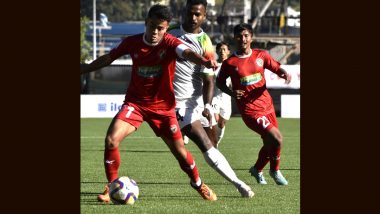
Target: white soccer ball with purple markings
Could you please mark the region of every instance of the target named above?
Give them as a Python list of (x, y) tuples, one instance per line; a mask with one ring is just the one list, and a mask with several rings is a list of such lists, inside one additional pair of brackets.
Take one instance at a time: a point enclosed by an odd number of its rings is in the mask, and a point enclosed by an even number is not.
[(115, 204), (127, 204), (131, 205), (135, 203), (135, 202), (138, 198), (139, 194), (139, 189), (136, 182), (132, 179), (126, 176), (123, 176), (116, 179), (111, 183), (109, 187), (110, 189), (110, 195), (111, 201)]

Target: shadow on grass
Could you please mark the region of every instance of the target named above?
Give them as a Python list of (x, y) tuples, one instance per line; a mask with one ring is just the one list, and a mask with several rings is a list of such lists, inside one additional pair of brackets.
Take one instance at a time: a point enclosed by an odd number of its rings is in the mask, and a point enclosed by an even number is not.
[[(123, 152), (127, 152), (144, 153), (167, 153), (171, 151), (169, 150), (125, 150), (122, 149), (118, 151)], [(96, 149), (83, 149), (80, 151), (90, 152), (94, 151), (99, 152), (104, 152), (103, 148), (102, 150)]]
[[(189, 182), (158, 182), (154, 181), (156, 182), (138, 182), (138, 184), (151, 185), (186, 185), (184, 186), (190, 185)], [(228, 182), (227, 181), (223, 182), (207, 182), (207, 184), (218, 185), (232, 185)], [(105, 182), (89, 181), (82, 181), (81, 184), (105, 184)]]
[[(280, 168), (280, 171), (300, 171), (300, 169), (298, 168)], [(249, 168), (243, 168), (245, 169), (241, 168), (233, 168), (234, 171), (249, 171)]]

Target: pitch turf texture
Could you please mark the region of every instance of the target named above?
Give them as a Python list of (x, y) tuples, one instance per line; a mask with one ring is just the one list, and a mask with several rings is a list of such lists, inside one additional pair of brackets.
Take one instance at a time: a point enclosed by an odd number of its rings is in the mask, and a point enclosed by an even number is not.
[(251, 187), (255, 194), (252, 199), (242, 198), (235, 188), (208, 165), (199, 150), (191, 140), (186, 147), (192, 152), (199, 170), (202, 180), (214, 190), (218, 197), (218, 201), (212, 202), (203, 200), (199, 194), (189, 186), (189, 179), (183, 171), (162, 140), (156, 137), (146, 122), (134, 133), (125, 139), (120, 146), (121, 159), (122, 163), (119, 170), (119, 176), (129, 176), (137, 182), (140, 189), (140, 196), (134, 205), (116, 205), (97, 202), (96, 197), (103, 191), (106, 179), (103, 164), (104, 136), (111, 119), (81, 119), (81, 184), (80, 189), (81, 213), (181, 213), (272, 213), (300, 213), (300, 119), (286, 119), (278, 118), (279, 127), (282, 132), (284, 144), (281, 159), (281, 171), (289, 182), (289, 186), (278, 186), (268, 174), (269, 164), (263, 169), (268, 185), (259, 185), (248, 171), (256, 160), (258, 152), (262, 145), (260, 137), (246, 127), (240, 117), (233, 117), (227, 124), (225, 135), (219, 149), (225, 156), (240, 179), (244, 181)]

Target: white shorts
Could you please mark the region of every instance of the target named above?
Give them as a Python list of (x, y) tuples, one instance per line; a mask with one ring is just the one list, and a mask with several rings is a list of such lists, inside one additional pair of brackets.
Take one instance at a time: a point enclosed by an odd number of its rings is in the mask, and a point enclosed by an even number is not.
[[(189, 107), (181, 108), (176, 108), (176, 113), (178, 122), (181, 129), (187, 125), (188, 125), (198, 120), (200, 121), (203, 127), (209, 127), (209, 124), (207, 118), (202, 115), (202, 113), (204, 109), (202, 106), (198, 106), (194, 108)], [(214, 116), (212, 118), (212, 122), (213, 126), (217, 124), (217, 123)]]
[(229, 120), (231, 116), (232, 111), (231, 102), (231, 97), (228, 95), (224, 93), (223, 93), (214, 97), (212, 101), (212, 105), (216, 114), (218, 114), (226, 120)]

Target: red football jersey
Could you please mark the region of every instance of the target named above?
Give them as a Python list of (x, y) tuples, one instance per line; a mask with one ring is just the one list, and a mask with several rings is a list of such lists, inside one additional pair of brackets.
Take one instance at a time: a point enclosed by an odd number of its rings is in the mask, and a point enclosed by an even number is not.
[(138, 105), (152, 109), (163, 110), (168, 110), (175, 107), (175, 99), (172, 80), (174, 79), (175, 66), (177, 55), (175, 51), (176, 47), (182, 43), (181, 41), (169, 34), (165, 34), (159, 44), (155, 46), (150, 45), (143, 40), (143, 34), (139, 34), (125, 38), (117, 47), (111, 50), (110, 55), (113, 60), (118, 58), (123, 55), (128, 54), (131, 56), (133, 63), (132, 67), (131, 80), (128, 87), (125, 98), (125, 102), (132, 102)]
[(264, 115), (268, 114), (274, 111), (273, 102), (268, 90), (267, 92), (264, 70), (267, 69), (275, 73), (279, 74), (280, 63), (274, 60), (267, 51), (263, 50), (253, 49), (251, 55), (237, 56), (236, 53), (223, 62), (217, 80), (220, 84), (224, 84), (227, 78), (230, 77), (232, 82), (233, 90), (245, 90), (245, 96), (238, 100), (236, 100), (241, 113), (243, 112), (255, 115), (257, 114)]

